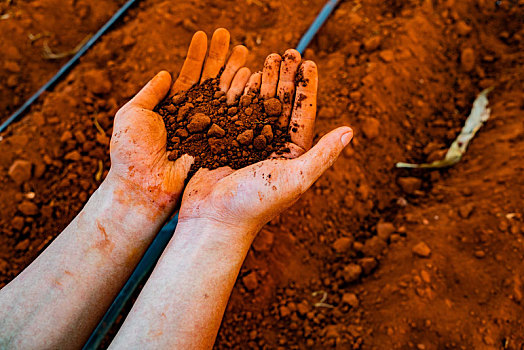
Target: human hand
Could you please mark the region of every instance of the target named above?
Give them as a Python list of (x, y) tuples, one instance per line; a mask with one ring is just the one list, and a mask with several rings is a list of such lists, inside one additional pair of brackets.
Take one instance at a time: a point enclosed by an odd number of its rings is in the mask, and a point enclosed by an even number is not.
[[(200, 169), (189, 182), (185, 190), (179, 215), (179, 222), (183, 223), (190, 222), (224, 226), (224, 234), (230, 233), (231, 239), (242, 239), (250, 243), (262, 226), (291, 205), (333, 164), (342, 150), (351, 140), (353, 133), (349, 127), (340, 127), (321, 138), (315, 146), (311, 148), (314, 132), (318, 78), (317, 68), (314, 62), (306, 61), (301, 64), (300, 54), (295, 50), (288, 50), (283, 58), (276, 54), (268, 55), (262, 72), (253, 74), (248, 81), (244, 93), (260, 90), (261, 97), (265, 98), (278, 97), (283, 105), (283, 113), (279, 123), (288, 125), (291, 141), (288, 145), (289, 152), (279, 159), (269, 159), (235, 171), (228, 167), (212, 170)], [(295, 92), (295, 77), (301, 77)]]
[[(224, 29), (217, 29), (213, 35), (206, 61), (207, 45), (207, 35), (203, 32), (197, 32), (193, 37), (184, 64), (178, 77), (171, 88), (171, 75), (165, 71), (160, 72), (131, 100), (116, 113), (110, 149), (112, 166), (107, 180), (117, 182), (120, 186), (121, 190), (136, 193), (135, 200), (144, 202), (148, 207), (152, 205), (166, 215), (170, 213), (176, 205), (183, 190), (185, 179), (193, 161), (193, 157), (185, 155), (174, 162), (168, 160), (168, 154), (166, 150), (167, 134), (163, 119), (152, 109), (170, 92), (170, 96), (179, 93), (204, 80), (216, 77), (225, 63), (229, 49), (230, 33)], [(242, 45), (234, 47), (220, 79), (220, 89), (227, 93), (228, 99), (235, 99), (242, 91), (251, 73), (248, 68), (241, 68), (245, 63), (249, 51)]]

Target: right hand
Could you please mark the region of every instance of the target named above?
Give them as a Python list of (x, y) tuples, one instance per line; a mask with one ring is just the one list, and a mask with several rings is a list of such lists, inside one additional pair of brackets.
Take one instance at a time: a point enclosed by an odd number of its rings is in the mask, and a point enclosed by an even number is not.
[(224, 70), (220, 79), (220, 89), (226, 93), (228, 99), (236, 99), (243, 90), (251, 73), (248, 68), (242, 68), (246, 61), (248, 49), (241, 45), (234, 47), (226, 65), (226, 59), (229, 50), (230, 34), (226, 29), (217, 29), (213, 35), (206, 61), (207, 45), (207, 35), (203, 32), (197, 32), (193, 37), (185, 61), (178, 78), (171, 87), (171, 76), (165, 70), (156, 75), (139, 93), (116, 113), (110, 149), (112, 166), (106, 181), (113, 184), (123, 192), (132, 192), (135, 199), (135, 204), (140, 204), (159, 214), (154, 218), (163, 221), (172, 211), (180, 199), (188, 172), (193, 162), (193, 157), (186, 155), (174, 162), (168, 160), (168, 154), (166, 150), (167, 132), (162, 117), (152, 110), (161, 102), (171, 88), (171, 96), (179, 93), (198, 83), (210, 78), (215, 78), (224, 66)]
[[(351, 141), (353, 133), (350, 127), (340, 127), (321, 138), (315, 146), (311, 148), (314, 132), (318, 78), (317, 68), (314, 62), (310, 61), (301, 62), (300, 54), (295, 50), (288, 50), (283, 59), (275, 54), (268, 56), (262, 73), (256, 73), (250, 78), (245, 91), (260, 89), (260, 97), (267, 98), (278, 96), (283, 104), (283, 115), (280, 122), (291, 126), (289, 130), (291, 141), (289, 145), (290, 152), (281, 159), (269, 159), (235, 171), (228, 167), (224, 167), (213, 170), (201, 169), (189, 181), (183, 196), (179, 217), (181, 223), (193, 221), (194, 224), (200, 223), (223, 226), (224, 239), (241, 240), (249, 243), (264, 224), (293, 204), (335, 161), (342, 150)], [(304, 77), (295, 90), (295, 77), (298, 71)]]

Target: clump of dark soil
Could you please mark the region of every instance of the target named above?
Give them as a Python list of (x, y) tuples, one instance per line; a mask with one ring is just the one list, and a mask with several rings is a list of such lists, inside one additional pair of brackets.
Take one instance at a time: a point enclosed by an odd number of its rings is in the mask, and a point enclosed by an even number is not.
[(229, 166), (234, 169), (239, 169), (266, 159), (273, 154), (281, 154), (286, 151), (286, 142), (290, 140), (286, 127), (280, 127), (278, 121), (282, 111), (281, 102), (275, 98), (264, 100), (253, 94), (244, 95), (232, 104), (227, 104), (225, 93), (218, 88), (219, 78), (210, 79), (202, 84), (194, 86), (186, 92), (167, 98), (157, 107), (157, 111), (163, 118), (168, 133), (167, 150), (170, 151), (169, 160), (176, 160), (185, 153), (194, 156), (194, 162), (190, 171), (190, 176), (202, 167), (212, 169), (224, 166)]

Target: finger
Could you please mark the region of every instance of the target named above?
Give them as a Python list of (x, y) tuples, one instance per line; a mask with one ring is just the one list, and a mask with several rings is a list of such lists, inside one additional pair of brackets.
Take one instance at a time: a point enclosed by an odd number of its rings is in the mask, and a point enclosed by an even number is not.
[(221, 91), (227, 92), (236, 73), (241, 67), (243, 67), (247, 59), (248, 50), (244, 45), (239, 45), (234, 48), (221, 76), (219, 86)]
[(205, 33), (201, 31), (195, 33), (190, 44), (186, 58), (180, 73), (171, 90), (170, 96), (188, 89), (195, 84), (198, 83), (202, 71), (202, 67), (207, 50), (207, 37)]
[(164, 190), (168, 193), (172, 194), (175, 198), (179, 198), (183, 191), (185, 186), (185, 180), (194, 161), (194, 157), (187, 154), (185, 154), (173, 162), (169, 160), (167, 169), (162, 173), (163, 178)]
[(306, 150), (310, 150), (313, 141), (317, 102), (318, 74), (316, 64), (311, 61), (306, 61), (299, 67), (298, 74), (300, 80), (297, 85), (293, 110), (289, 126), (289, 132), (291, 137), (291, 141)]
[(229, 50), (230, 34), (227, 30), (223, 28), (218, 28), (214, 33), (212, 37), (209, 51), (207, 59), (204, 66), (200, 82), (202, 82), (210, 78), (215, 78), (223, 67)]
[(275, 97), (278, 81), (278, 77), (280, 69), (281, 59), (280, 55), (276, 54), (270, 54), (265, 61), (263, 70), (262, 74), (261, 91), (261, 97), (265, 99)]
[(251, 94), (256, 94), (259, 92), (261, 83), (262, 72), (257, 72), (252, 74), (247, 83), (244, 91), (244, 95)]
[(132, 105), (150, 110), (154, 109), (157, 104), (163, 99), (169, 90), (171, 83), (171, 75), (166, 71), (161, 71), (142, 88), (127, 104)]
[(282, 62), (280, 68), (280, 72), (277, 90), (277, 95), (282, 104), (282, 114), (279, 121), (281, 127), (285, 127), (289, 125), (289, 120), (293, 104), (293, 99), (295, 92), (295, 79), (296, 73), (301, 61), (301, 54), (296, 50), (290, 49), (285, 52), (282, 58)]
[(227, 93), (227, 104), (233, 104), (241, 95), (247, 82), (251, 75), (250, 69), (246, 67), (242, 67), (236, 74)]
[(353, 130), (345, 125), (344, 127), (340, 127), (332, 131), (320, 139), (318, 143), (309, 151), (300, 157), (291, 161), (298, 163), (292, 167), (298, 173), (297, 178), (304, 184), (303, 193), (331, 166), (336, 160), (341, 152), (349, 143), (353, 136)]

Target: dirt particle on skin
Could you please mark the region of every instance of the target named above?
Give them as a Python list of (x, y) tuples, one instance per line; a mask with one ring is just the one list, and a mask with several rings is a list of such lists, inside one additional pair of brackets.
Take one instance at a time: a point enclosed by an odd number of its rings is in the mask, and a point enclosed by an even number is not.
[(290, 104), (291, 102), (292, 96), (290, 92), (285, 92), (283, 95), (283, 101), (281, 101), (285, 104)]
[(307, 96), (305, 94), (301, 93), (299, 93), (296, 99), (296, 108), (301, 108), (302, 106), (302, 102), (307, 99)]
[(285, 61), (296, 62), (297, 60), (297, 56), (290, 53), (286, 53), (282, 56), (282, 60)]
[(295, 78), (295, 85), (298, 86), (306, 87), (309, 83), (309, 79), (305, 78), (304, 73), (304, 67), (301, 65), (298, 69)]

